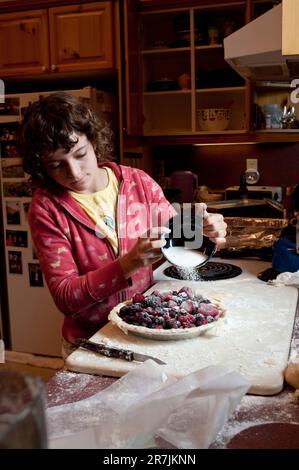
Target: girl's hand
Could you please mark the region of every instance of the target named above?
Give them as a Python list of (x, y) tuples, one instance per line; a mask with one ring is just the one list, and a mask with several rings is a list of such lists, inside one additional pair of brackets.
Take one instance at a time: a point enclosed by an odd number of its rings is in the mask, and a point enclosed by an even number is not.
[(216, 213), (211, 214), (207, 212), (207, 206), (204, 202), (199, 204), (199, 209), (203, 214), (203, 235), (207, 237), (217, 245), (217, 246), (225, 244), (226, 240), (225, 238), (226, 234), (227, 225), (224, 220), (223, 215)]
[(151, 265), (161, 259), (163, 255), (160, 249), (166, 244), (166, 240), (161, 240), (159, 236), (163, 233), (168, 233), (171, 231), (166, 227), (153, 227), (150, 231), (146, 232), (140, 237), (135, 245), (128, 253), (121, 257), (119, 259), (120, 264), (126, 278), (129, 278), (133, 272), (142, 267), (146, 266)]

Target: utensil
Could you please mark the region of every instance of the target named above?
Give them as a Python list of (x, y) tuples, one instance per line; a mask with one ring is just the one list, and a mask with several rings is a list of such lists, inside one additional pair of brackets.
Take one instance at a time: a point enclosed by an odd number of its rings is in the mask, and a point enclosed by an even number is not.
[(131, 350), (121, 349), (113, 347), (109, 347), (102, 343), (96, 343), (92, 341), (85, 339), (78, 339), (77, 345), (91, 351), (98, 353), (107, 357), (112, 357), (116, 358), (123, 359), (130, 362), (135, 361), (139, 362), (143, 362), (149, 359), (151, 359), (158, 364), (165, 365), (166, 363), (155, 357), (138, 353)]
[(179, 214), (171, 219), (169, 222), (170, 233), (165, 233), (161, 234), (161, 238), (166, 240), (166, 244), (161, 249), (162, 252), (166, 259), (172, 264), (182, 269), (199, 267), (204, 266), (217, 251), (217, 246), (208, 238), (202, 235), (203, 228), (194, 217), (184, 216), (183, 214)]

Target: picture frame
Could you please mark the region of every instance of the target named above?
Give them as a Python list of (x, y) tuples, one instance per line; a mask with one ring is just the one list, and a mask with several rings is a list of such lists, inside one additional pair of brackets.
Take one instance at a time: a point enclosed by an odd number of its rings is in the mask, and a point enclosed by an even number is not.
[(6, 230), (6, 246), (18, 247), (27, 248), (28, 246), (28, 233), (27, 231), (19, 230)]
[(8, 255), (9, 273), (12, 274), (23, 274), (22, 261), (22, 252), (20, 251), (8, 251)]
[(37, 263), (28, 263), (29, 284), (32, 287), (43, 287), (44, 285), (42, 272), (39, 264)]
[(6, 221), (7, 225), (20, 225), (21, 223), (21, 205), (19, 201), (15, 201), (7, 200), (5, 201), (6, 217)]
[(17, 123), (5, 123), (5, 125), (0, 125), (0, 141), (5, 142), (11, 141), (16, 142), (17, 138), (18, 126), (20, 125)]

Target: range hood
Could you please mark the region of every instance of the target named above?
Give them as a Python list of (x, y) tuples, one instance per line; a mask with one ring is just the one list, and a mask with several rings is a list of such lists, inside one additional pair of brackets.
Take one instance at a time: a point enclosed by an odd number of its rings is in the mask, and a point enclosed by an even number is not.
[(229, 65), (237, 71), (242, 77), (250, 79), (254, 81), (276, 81), (289, 82), (294, 78), (299, 78), (299, 55), (283, 55), (283, 32), (286, 28), (286, 24), (282, 23), (283, 8), (281, 3), (233, 33), (224, 39), (224, 56)]

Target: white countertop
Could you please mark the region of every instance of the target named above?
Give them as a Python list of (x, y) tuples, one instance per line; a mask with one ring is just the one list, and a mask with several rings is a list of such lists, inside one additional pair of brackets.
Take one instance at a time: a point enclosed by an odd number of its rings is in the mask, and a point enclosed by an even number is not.
[[(250, 280), (254, 279), (263, 282), (258, 279), (257, 275), (261, 272), (272, 266), (270, 262), (263, 261), (256, 259), (224, 259), (216, 257), (209, 260), (212, 262), (218, 262), (232, 264), (237, 266), (242, 269), (242, 273), (234, 278), (230, 279), (241, 280), (249, 279)], [(164, 280), (176, 280), (165, 275), (163, 271), (168, 267), (172, 265), (166, 261), (153, 271), (154, 281), (156, 282)], [(225, 280), (221, 279), (222, 280), (204, 281), (196, 281), (199, 282), (222, 282)]]

